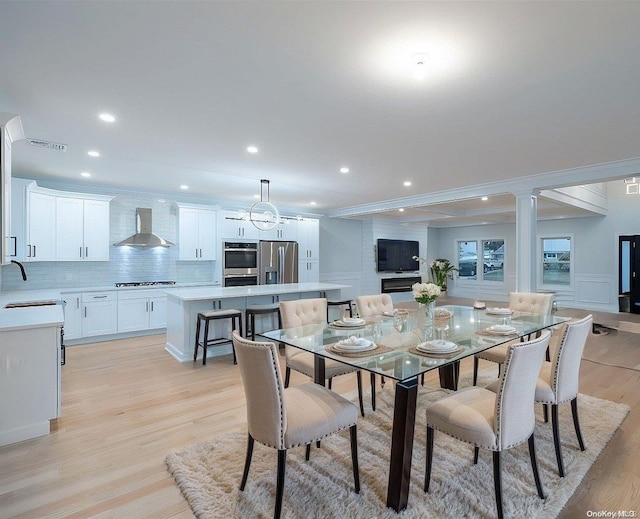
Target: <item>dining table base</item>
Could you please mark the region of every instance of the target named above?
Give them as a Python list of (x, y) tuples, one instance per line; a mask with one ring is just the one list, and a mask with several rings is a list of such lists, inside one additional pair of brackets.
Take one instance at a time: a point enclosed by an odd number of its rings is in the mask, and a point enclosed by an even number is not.
[(397, 382), (395, 390), (395, 398), (389, 476), (387, 499), (387, 506), (399, 513), (407, 507), (409, 492), (415, 421), (417, 399), (418, 377), (414, 378), (403, 382)]
[(459, 360), (454, 362), (446, 365), (439, 368), (439, 372), (440, 386), (443, 388), (452, 390), (457, 391), (460, 369), (460, 364)]

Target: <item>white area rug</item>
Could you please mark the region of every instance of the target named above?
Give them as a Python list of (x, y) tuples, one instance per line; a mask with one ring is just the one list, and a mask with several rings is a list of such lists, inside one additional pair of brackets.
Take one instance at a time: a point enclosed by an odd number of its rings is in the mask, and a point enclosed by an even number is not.
[[(360, 495), (354, 493), (348, 431), (323, 440), (321, 449), (312, 448), (310, 462), (304, 460), (304, 447), (288, 451), (282, 518), (318, 518), (475, 518), (496, 516), (491, 452), (481, 450), (478, 464), (473, 466), (473, 447), (436, 432), (431, 486), (428, 494), (423, 493), (426, 433), (424, 406), (448, 394), (447, 390), (421, 387), (419, 391), (412, 467), (411, 490), (407, 509), (399, 515), (386, 507), (386, 496), (394, 390), (392, 382), (378, 392), (377, 410), (358, 421), (358, 441), (361, 487)], [(581, 427), (587, 450), (579, 451), (572, 422), (569, 403), (560, 407), (560, 427), (566, 475), (563, 479), (558, 477), (550, 422), (544, 424), (540, 410), (535, 435), (537, 457), (546, 499), (542, 500), (537, 496), (526, 442), (518, 447), (502, 453), (504, 516), (549, 519), (557, 516), (588, 470), (629, 412), (628, 406), (580, 394), (579, 407)], [(207, 519), (272, 517), (275, 497), (277, 452), (256, 442), (247, 485), (244, 492), (239, 492), (246, 447), (246, 433), (232, 433), (168, 454), (166, 461), (169, 469), (196, 516)], [(470, 386), (468, 379), (462, 378), (460, 387)]]

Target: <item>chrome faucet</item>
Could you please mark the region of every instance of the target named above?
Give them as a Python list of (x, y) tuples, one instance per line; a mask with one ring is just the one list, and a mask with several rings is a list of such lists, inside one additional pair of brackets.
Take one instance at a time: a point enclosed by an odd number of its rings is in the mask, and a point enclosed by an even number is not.
[(24, 267), (20, 262), (13, 260), (11, 260), (11, 263), (14, 263), (18, 265), (21, 271), (23, 281), (27, 281), (27, 276)]

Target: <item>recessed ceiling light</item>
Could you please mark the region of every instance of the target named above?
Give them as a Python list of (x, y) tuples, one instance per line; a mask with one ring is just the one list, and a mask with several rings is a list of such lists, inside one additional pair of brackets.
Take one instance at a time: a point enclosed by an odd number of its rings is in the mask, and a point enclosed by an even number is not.
[(404, 212), (404, 208), (399, 208), (398, 211), (400, 212)]
[(484, 196), (482, 197), (481, 198), (482, 201), (487, 201), (488, 199), (488, 197), (486, 196)]
[(412, 182), (410, 181), (406, 181), (402, 184), (406, 187), (408, 187), (412, 185)]
[(158, 202), (161, 203), (165, 203), (165, 199), (158, 199)]
[(188, 188), (188, 186), (186, 185), (180, 185), (180, 189), (183, 190), (187, 190)]
[(100, 155), (100, 153), (98, 151), (92, 150), (88, 152), (88, 155), (92, 157), (99, 157)]
[(99, 117), (102, 121), (111, 123), (114, 122), (115, 122), (115, 117), (112, 115), (108, 113), (103, 113), (99, 114)]
[(315, 201), (311, 201), (310, 204), (310, 205), (315, 206), (316, 204), (316, 202)]
[(91, 176), (92, 175), (88, 172), (81, 172), (81, 176), (83, 177), (87, 177), (87, 178)]
[(252, 145), (247, 147), (247, 152), (254, 154), (258, 152), (258, 148), (257, 147)]
[(349, 171), (350, 171), (348, 167), (341, 167), (340, 170), (340, 172), (344, 174), (349, 173)]
[(428, 55), (424, 54), (416, 54), (414, 57), (413, 74), (416, 79), (421, 80), (425, 78), (427, 74), (427, 65)]

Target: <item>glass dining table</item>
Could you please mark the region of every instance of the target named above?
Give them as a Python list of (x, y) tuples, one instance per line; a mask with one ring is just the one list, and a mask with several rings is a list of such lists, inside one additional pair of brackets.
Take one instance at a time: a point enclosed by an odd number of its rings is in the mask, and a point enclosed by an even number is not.
[(569, 319), (545, 314), (511, 313), (506, 309), (476, 309), (472, 307), (448, 305), (437, 307), (435, 319), (431, 323), (420, 310), (400, 310), (392, 314), (369, 317), (359, 322), (338, 321), (270, 331), (257, 334), (267, 339), (313, 353), (315, 357), (315, 382), (325, 385), (325, 359), (331, 359), (395, 381), (395, 397), (391, 444), (390, 465), (387, 493), (387, 506), (399, 512), (406, 508), (408, 501), (417, 397), (418, 379), (427, 372), (438, 369), (440, 385), (445, 388), (457, 390), (460, 360), (490, 348), (518, 338), (525, 340), (542, 330), (562, 323)]

